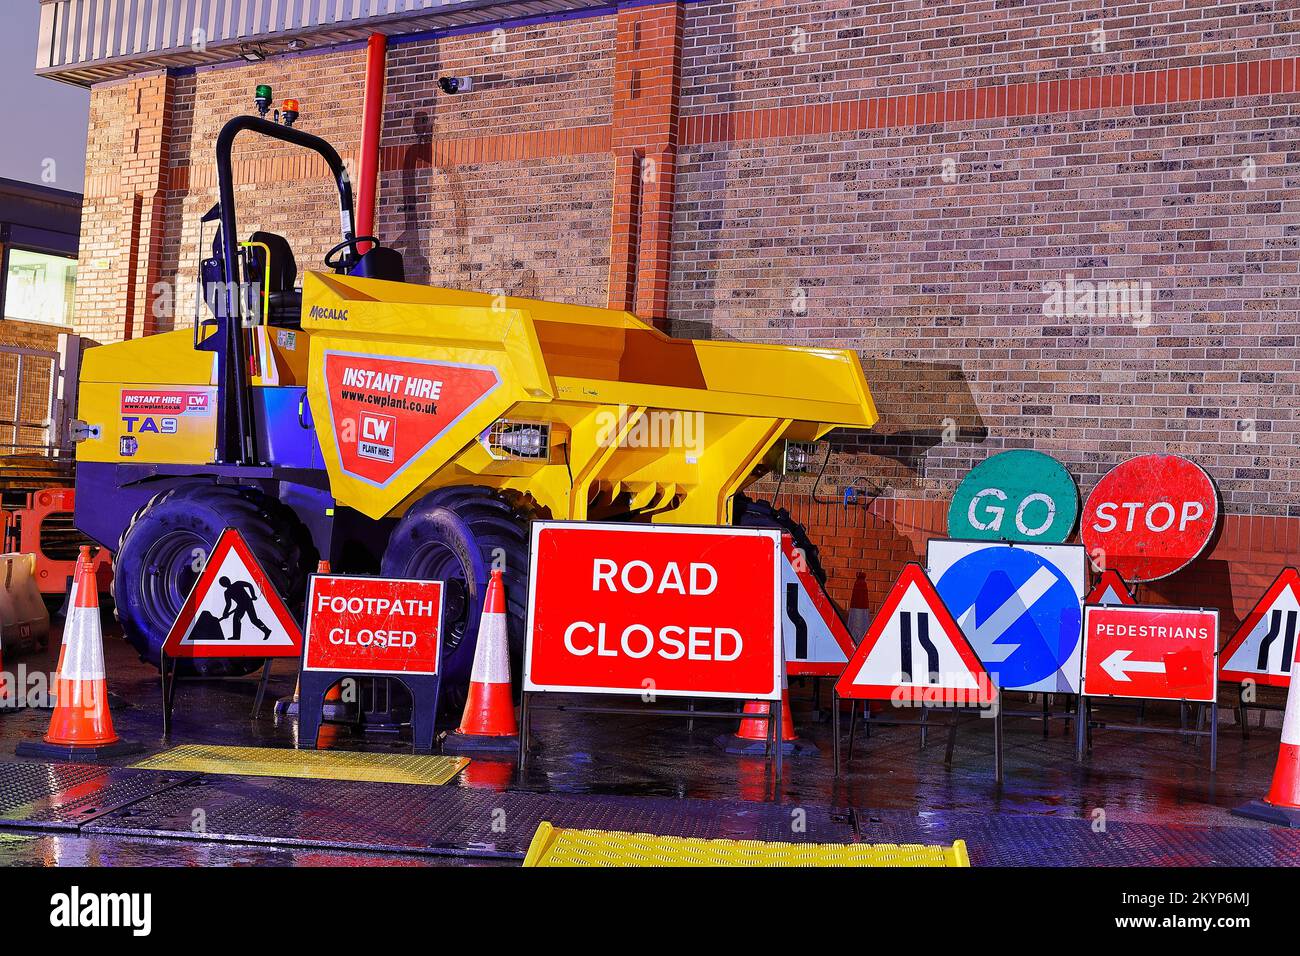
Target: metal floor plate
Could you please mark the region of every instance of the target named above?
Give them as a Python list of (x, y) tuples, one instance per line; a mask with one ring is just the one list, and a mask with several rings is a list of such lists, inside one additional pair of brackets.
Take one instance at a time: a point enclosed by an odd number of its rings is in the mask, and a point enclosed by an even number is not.
[(854, 815), (861, 841), (942, 843), (965, 839), (973, 866), (1283, 866), (1300, 864), (1300, 831), (1248, 826), (1182, 827), (1133, 822), (1095, 823), (1091, 818), (1028, 815), (856, 810)]
[(277, 748), (191, 745), (177, 747), (133, 764), (132, 768), (217, 774), (435, 785), (446, 784), (470, 762), (467, 758), (436, 755), (394, 754), (345, 751), (320, 751)]
[(562, 827), (650, 832), (667, 835), (802, 842), (852, 842), (853, 832), (847, 817), (835, 820), (826, 809), (664, 798), (631, 798), (419, 787), (341, 781), (216, 777), (202, 777), (103, 816), (84, 829), (85, 834), (108, 833), (402, 852), (414, 852), (523, 859), (537, 827), (544, 819)]
[(0, 765), (0, 826), (71, 831), (98, 817), (174, 785), (191, 776), (186, 774), (136, 771), (118, 768), (78, 764), (4, 763)]

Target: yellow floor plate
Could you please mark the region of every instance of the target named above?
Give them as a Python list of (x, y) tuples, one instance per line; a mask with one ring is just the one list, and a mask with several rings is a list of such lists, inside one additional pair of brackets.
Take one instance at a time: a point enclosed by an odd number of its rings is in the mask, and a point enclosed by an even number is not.
[(228, 746), (180, 746), (131, 765), (138, 769), (197, 772), (219, 774), (285, 777), (432, 785), (446, 784), (470, 762), (468, 758), (434, 755), (391, 754), (344, 751), (320, 751)]
[(965, 842), (959, 839), (952, 846), (840, 844), (806, 844), (690, 838), (592, 830), (561, 829), (543, 821), (535, 834), (523, 865), (527, 867), (741, 866), (788, 867), (970, 867)]

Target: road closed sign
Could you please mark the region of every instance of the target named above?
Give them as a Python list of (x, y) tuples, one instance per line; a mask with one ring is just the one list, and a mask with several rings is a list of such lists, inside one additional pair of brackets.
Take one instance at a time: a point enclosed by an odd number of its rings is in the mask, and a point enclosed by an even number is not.
[(443, 582), (336, 575), (316, 575), (311, 578), (308, 596), (303, 670), (357, 674), (434, 675), (438, 670), (442, 629)]
[(1218, 610), (1141, 606), (1089, 606), (1085, 609), (1084, 638), (1083, 694), (1087, 696), (1109, 696), (1206, 702), (1215, 700), (1217, 682), (1215, 658), (1218, 644)]
[(779, 700), (782, 685), (781, 536), (776, 530), (633, 525), (580, 522), (533, 522), (524, 689), (530, 692), (569, 692)]
[(1013, 450), (992, 456), (974, 467), (955, 491), (948, 515), (949, 537), (955, 539), (1055, 543), (1065, 542), (1073, 531), (1079, 511), (1079, 495), (1074, 480), (1062, 464), (1046, 454), (1029, 450)]
[(1218, 493), (1209, 476), (1194, 462), (1174, 455), (1152, 454), (1127, 460), (1106, 473), (1087, 498), (1081, 521), (1081, 536), (1093, 563), (1099, 570), (1113, 569), (1127, 582), (1146, 582), (1168, 577), (1193, 562), (1203, 551), (1213, 535), (1217, 523)]

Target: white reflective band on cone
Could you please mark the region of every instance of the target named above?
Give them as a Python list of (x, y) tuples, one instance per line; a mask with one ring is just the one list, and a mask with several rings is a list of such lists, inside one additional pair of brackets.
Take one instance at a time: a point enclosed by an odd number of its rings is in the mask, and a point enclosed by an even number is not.
[(1285, 745), (1300, 746), (1300, 694), (1296, 694), (1297, 681), (1300, 681), (1300, 656), (1293, 663), (1291, 671), (1291, 682), (1286, 705), (1284, 720), (1281, 733), (1281, 743)]
[(65, 639), (65, 652), (63, 666), (58, 676), (62, 679), (75, 681), (104, 680), (106, 676), (102, 645), (102, 637), (96, 610), (84, 608), (79, 615), (75, 609), (72, 616), (77, 618)]
[(506, 617), (500, 613), (490, 613), (483, 615), (477, 642), (471, 677), (471, 681), (477, 683), (510, 683), (509, 650)]

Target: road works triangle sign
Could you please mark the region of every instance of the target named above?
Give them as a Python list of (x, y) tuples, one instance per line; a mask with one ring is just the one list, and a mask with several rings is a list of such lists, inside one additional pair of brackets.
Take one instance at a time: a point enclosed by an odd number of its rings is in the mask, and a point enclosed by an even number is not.
[(806, 559), (795, 547), (791, 536), (782, 534), (782, 559), (781, 604), (784, 612), (782, 626), (787, 675), (838, 676), (856, 648), (844, 624), (821, 585), (808, 567)]
[(220, 537), (183, 606), (163, 646), (163, 654), (175, 658), (232, 657), (298, 657), (301, 651), (302, 641), (300, 628), (249, 548), (237, 531), (226, 528)]
[(840, 697), (973, 706), (992, 703), (998, 696), (992, 680), (920, 565), (911, 562), (905, 567), (835, 686)]
[(1297, 632), (1300, 627), (1300, 573), (1294, 568), (1286, 568), (1281, 572), (1237, 630), (1219, 655), (1221, 679), (1229, 681), (1251, 680), (1266, 686), (1289, 687), (1292, 664), (1297, 656)]
[(1136, 601), (1120, 576), (1114, 569), (1106, 569), (1097, 584), (1088, 595), (1084, 603), (1090, 605), (1099, 605), (1112, 606), (1121, 605), (1136, 606)]

